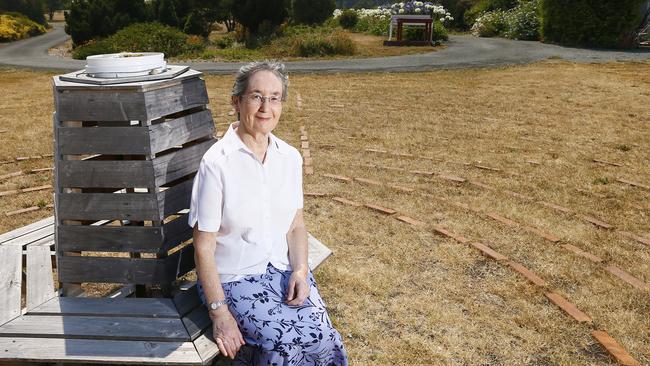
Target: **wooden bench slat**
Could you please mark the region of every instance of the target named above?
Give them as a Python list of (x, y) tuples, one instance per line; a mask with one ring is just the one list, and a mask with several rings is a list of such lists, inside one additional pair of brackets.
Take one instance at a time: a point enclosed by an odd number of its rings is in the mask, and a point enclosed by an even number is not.
[(180, 318), (175, 306), (171, 299), (161, 298), (91, 298), (69, 297), (56, 297), (41, 305), (29, 311), (29, 315), (61, 315), (92, 316), (96, 317), (107, 316), (131, 317), (146, 318)]
[(26, 264), (27, 280), (26, 289), (27, 293), (26, 300), (26, 306), (28, 310), (37, 306), (56, 296), (54, 288), (54, 282), (52, 270), (52, 260), (49, 245), (29, 245), (27, 248)]
[(332, 251), (309, 233), (308, 234), (308, 262), (310, 267), (312, 271), (317, 269), (331, 254), (332, 256)]
[(187, 314), (193, 309), (201, 304), (200, 298), (198, 294), (198, 289), (195, 284), (186, 290), (180, 292), (174, 296), (173, 301), (176, 308), (180, 316), (183, 317)]
[(2, 245), (8, 241), (30, 233), (37, 230), (54, 224), (54, 218), (55, 217), (51, 216), (33, 223), (26, 226), (22, 227), (16, 229), (0, 235), (0, 245)]
[[(204, 333), (194, 340), (194, 345), (198, 353), (202, 360), (204, 365), (210, 364), (210, 363), (215, 357), (219, 355), (218, 347), (213, 338), (212, 328), (208, 327)], [(240, 348), (240, 353), (242, 350)]]
[(188, 314), (181, 319), (192, 341), (198, 338), (203, 332), (207, 328), (211, 326), (212, 322), (209, 316), (207, 308), (201, 304), (196, 307)]
[(32, 315), (28, 314), (14, 319), (0, 328), (0, 337), (19, 337), (83, 339), (131, 340), (148, 341), (190, 341), (189, 336), (180, 319), (156, 318), (110, 317), (70, 316), (44, 315)]
[(1, 244), (0, 245), (11, 245), (24, 246), (28, 245), (45, 238), (50, 238), (50, 240), (53, 240), (54, 232), (54, 225), (50, 225), (43, 227), (8, 240)]
[(21, 293), (22, 271), (22, 248), (19, 246), (8, 246), (0, 245), (0, 295), (0, 325), (13, 319), (21, 314)]
[(173, 364), (202, 365), (201, 359), (192, 342), (165, 342), (131, 341), (77, 339), (37, 338), (23, 337), (11, 338), (0, 337), (0, 361), (69, 362), (91, 362), (105, 364)]

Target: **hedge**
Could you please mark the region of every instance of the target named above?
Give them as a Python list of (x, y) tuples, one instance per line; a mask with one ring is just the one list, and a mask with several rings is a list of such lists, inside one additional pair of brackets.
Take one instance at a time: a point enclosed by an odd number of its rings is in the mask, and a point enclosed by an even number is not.
[(542, 37), (544, 41), (557, 43), (570, 46), (579, 46), (613, 48), (629, 47), (633, 46), (633, 34), (642, 19), (641, 6), (646, 0), (542, 0), (540, 8), (542, 21), (541, 30)]

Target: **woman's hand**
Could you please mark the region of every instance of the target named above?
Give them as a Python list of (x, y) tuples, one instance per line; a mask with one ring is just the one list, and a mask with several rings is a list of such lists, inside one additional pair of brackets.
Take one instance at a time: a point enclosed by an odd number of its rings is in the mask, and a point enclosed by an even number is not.
[(287, 292), (287, 298), (286, 303), (291, 306), (300, 306), (308, 297), (310, 293), (310, 287), (307, 281), (307, 270), (297, 270), (292, 272), (292, 274), (289, 280)]
[(213, 335), (221, 354), (234, 359), (241, 346), (245, 345), (243, 338), (236, 321), (225, 305), (218, 309), (210, 312), (210, 317), (213, 323)]

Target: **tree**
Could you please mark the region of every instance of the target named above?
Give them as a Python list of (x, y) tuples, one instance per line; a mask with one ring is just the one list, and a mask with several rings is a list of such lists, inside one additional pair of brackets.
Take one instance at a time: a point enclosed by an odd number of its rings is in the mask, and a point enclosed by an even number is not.
[(53, 21), (54, 12), (58, 10), (62, 9), (62, 4), (61, 0), (49, 0), (45, 1), (45, 7), (47, 11), (49, 19), (49, 21)]
[(334, 0), (293, 0), (292, 9), (293, 20), (297, 23), (302, 24), (320, 24), (330, 17), (335, 9), (336, 5)]
[(106, 37), (131, 24), (141, 22), (147, 21), (151, 19), (151, 13), (144, 0), (76, 0), (71, 3), (69, 11), (65, 13), (66, 24), (65, 29), (66, 33), (70, 34), (74, 45), (77, 46), (99, 37)]
[(40, 24), (44, 24), (46, 23), (44, 15), (45, 9), (44, 5), (43, 0), (0, 0), (0, 11), (13, 12), (17, 12), (22, 14), (26, 16), (30, 19)]
[(216, 21), (223, 22), (225, 25), (228, 32), (231, 32), (235, 30), (236, 22), (232, 14), (232, 8), (234, 0), (221, 0), (217, 9), (217, 14)]
[(173, 0), (160, 0), (158, 4), (157, 18), (160, 23), (174, 27), (178, 27), (180, 22), (179, 23), (179, 18), (177, 14), (175, 5)]
[(288, 14), (288, 10), (289, 0), (237, 0), (233, 2), (232, 10), (232, 14), (236, 21), (243, 25), (249, 34), (253, 35), (257, 35), (261, 24), (265, 23), (272, 27), (277, 27), (285, 20)]

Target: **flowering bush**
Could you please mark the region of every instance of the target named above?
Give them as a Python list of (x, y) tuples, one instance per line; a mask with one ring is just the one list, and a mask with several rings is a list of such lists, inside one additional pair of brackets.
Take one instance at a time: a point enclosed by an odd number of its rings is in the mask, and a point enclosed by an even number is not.
[(540, 21), (537, 12), (537, 0), (522, 0), (515, 8), (507, 10), (497, 10), (485, 12), (477, 18), (471, 30), (473, 35), (481, 37), (487, 37), (500, 36), (508, 38), (524, 40), (539, 40)]
[(35, 22), (23, 15), (18, 13), (0, 14), (0, 42), (6, 42), (13, 41), (41, 34), (46, 32), (46, 27)]
[[(339, 24), (344, 24), (340, 21), (342, 16), (349, 16), (349, 12), (355, 12), (358, 20), (352, 29), (356, 32), (361, 32), (376, 35), (387, 35), (389, 28), (392, 15), (401, 14), (410, 14), (431, 15), (434, 19), (434, 40), (445, 39), (447, 33), (443, 23), (453, 20), (449, 12), (447, 12), (443, 6), (437, 5), (430, 2), (412, 1), (377, 7), (373, 9), (352, 9), (342, 10), (338, 9), (334, 10), (332, 19)], [(435, 37), (440, 34), (440, 38)], [(345, 20), (346, 25), (348, 20)]]
[(392, 15), (430, 15), (435, 18), (441, 21), (439, 22), (451, 21), (454, 19), (448, 11), (443, 6), (434, 4), (430, 2), (414, 1), (409, 1), (407, 2), (402, 2), (383, 7), (382, 8), (390, 11)]

